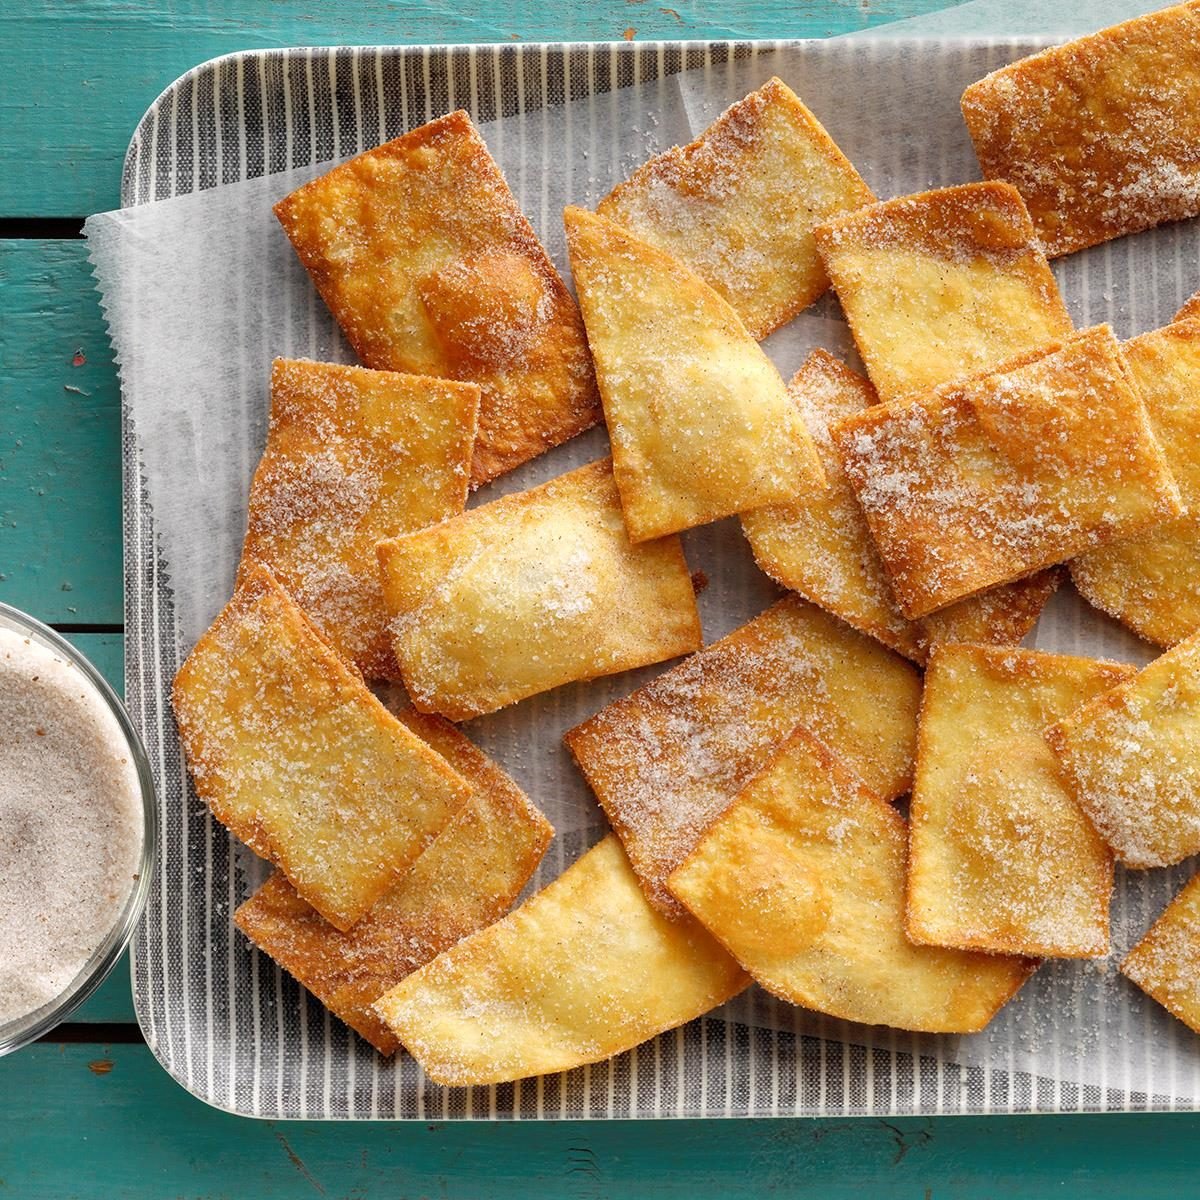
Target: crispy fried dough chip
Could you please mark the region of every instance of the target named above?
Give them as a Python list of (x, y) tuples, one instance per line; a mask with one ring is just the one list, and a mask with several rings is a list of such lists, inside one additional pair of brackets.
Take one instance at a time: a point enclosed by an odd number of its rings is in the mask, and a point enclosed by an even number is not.
[(815, 229), (816, 242), (849, 322), (861, 357), (884, 402), (984, 370), (1070, 333), (1072, 323), (1018, 192), (1006, 183), (973, 183), (892, 199), (837, 219)]
[(980, 590), (1024, 576), (1105, 543), (1138, 534), (1180, 513), (1179, 496), (1111, 329), (1100, 326), (992, 372), (935, 389), (912, 401), (895, 401), (844, 420), (832, 429), (835, 446), (862, 508), (903, 613), (917, 618)]
[(1028, 960), (910, 944), (904, 934), (905, 825), (902, 816), (858, 780), (835, 755), (803, 729), (798, 729), (749, 783), (669, 878), (669, 888), (764, 988), (787, 1001), (845, 1019), (927, 1032), (972, 1032), (983, 1028), (1021, 985), (1036, 964)]
[(477, 486), (581, 432), (599, 420), (600, 406), (579, 312), (466, 113), (458, 110), (350, 160), (285, 197), (274, 209), (306, 269), (363, 362), (370, 367), (477, 382), (483, 390), (471, 482)]
[(1200, 454), (1200, 318), (1180, 321), (1127, 342), (1124, 348), (1130, 371), (1145, 403), (1149, 420), (1180, 490), (1186, 513), (1142, 536), (1085, 554), (1070, 563), (1071, 577), (1081, 594), (1097, 607), (1115, 617), (1139, 635), (1162, 646), (1174, 645), (1200, 627)]
[(824, 486), (813, 444), (775, 368), (722, 297), (681, 262), (603, 218), (576, 207), (565, 212), (571, 262), (593, 356), (612, 445), (615, 474), (631, 539), (637, 543)]
[(876, 791), (890, 799), (902, 794), (910, 784), (920, 690), (919, 675), (905, 660), (797, 598), (787, 597), (744, 626), (567, 732), (565, 742), (623, 842), (650, 901), (671, 914), (680, 910), (664, 885), (667, 876), (694, 847), (699, 837), (769, 757), (775, 744), (802, 723), (835, 749)]
[(393, 616), (394, 648), (406, 685), (416, 707), (462, 721), (567, 682), (611, 674), (693, 651), (701, 644), (701, 631), (690, 575), (677, 536), (634, 546), (629, 544), (609, 461), (602, 459), (528, 491), (504, 497), (437, 526), (378, 545), (385, 600)]
[(990, 588), (927, 615), (917, 622), (923, 633), (927, 658), (929, 649), (941, 644), (959, 642), (1015, 647), (1036, 625), (1043, 610), (1066, 576), (1065, 568), (1054, 567), (1012, 582)]
[(754, 338), (761, 339), (802, 311), (830, 286), (811, 235), (815, 224), (874, 201), (873, 194), (810, 111), (777, 77), (726, 110), (694, 143), (670, 149), (647, 162), (596, 206), (598, 213), (686, 263), (729, 302)]
[(1071, 795), (1043, 733), (1045, 726), (1135, 673), (1133, 667), (1063, 655), (969, 645), (939, 646), (927, 667), (919, 727), (917, 764), (910, 814), (907, 932), (913, 942), (1013, 954), (1070, 958), (1102, 956), (1108, 952), (1112, 856)]
[(1155, 12), (1023, 59), (995, 72), (965, 89), (961, 106), (984, 176), (1007, 179), (1021, 191), (1047, 255), (1062, 255), (1133, 232), (1200, 213), (1200, 158), (1194, 149), (1200, 140), (1200, 4), (1188, 3)]
[(668, 921), (646, 902), (617, 839), (609, 835), (540, 893), (496, 924), (465, 939), (410, 976), (375, 1003), (378, 1014), (433, 1081), (448, 1086), (489, 1084), (560, 1071), (607, 1058), (705, 1013), (743, 989), (749, 981), (735, 961), (693, 920)]
[(197, 791), (221, 822), (258, 854), (273, 861), (307, 902), (338, 929), (347, 930), (397, 881), (470, 796), (470, 786), (440, 755), (396, 720), (319, 635), (265, 567), (247, 564), (235, 595), (193, 650), (174, 680), (173, 704), (185, 754)]
[(1132, 948), (1119, 968), (1130, 980), (1193, 1030), (1200, 1033), (1200, 873), (1190, 880), (1137, 945)]
[(375, 545), (381, 539), (421, 528), (464, 511), (479, 399), (477, 385), (324, 363), (277, 359), (272, 368), (270, 426), (265, 450), (252, 482), (243, 560), (266, 565), (335, 648), (370, 678), (398, 678), (381, 591)]
[(930, 645), (943, 641), (969, 641), (1016, 645), (1032, 627), (1060, 581), (1056, 572), (1045, 572), (968, 598), (917, 622), (909, 622), (901, 613), (859, 507), (832, 445), (828, 426), (869, 407), (877, 398), (871, 384), (823, 350), (814, 350), (789, 384), (789, 395), (802, 412), (818, 450), (828, 485), (827, 491), (785, 504), (765, 506), (742, 515), (741, 523), (760, 568), (778, 582), (916, 662), (924, 662)]
[(1190, 297), (1174, 316), (1173, 322), (1178, 322), (1196, 317), (1200, 317), (1200, 291), (1198, 291)]
[(550, 824), (511, 779), (447, 721), (409, 709), (398, 714), (399, 720), (443, 756), (472, 786), (472, 794), (404, 877), (349, 932), (339, 932), (306, 903), (279, 872), (236, 910), (235, 923), (248, 937), (384, 1055), (393, 1053), (399, 1043), (371, 1006), (379, 996), (453, 944), (504, 915), (535, 870), (554, 834)]
[(1076, 799), (1121, 861), (1134, 868), (1171, 865), (1200, 850), (1200, 647), (1200, 631), (1169, 650), (1130, 679), (1099, 696), (1047, 729), (1046, 735), (1059, 756)]

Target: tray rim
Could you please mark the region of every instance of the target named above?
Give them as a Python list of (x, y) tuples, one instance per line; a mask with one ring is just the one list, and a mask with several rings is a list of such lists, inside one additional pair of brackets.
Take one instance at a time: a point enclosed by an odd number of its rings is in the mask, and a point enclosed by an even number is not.
[[(434, 50), (492, 52), (520, 47), (528, 51), (558, 53), (575, 50), (602, 50), (615, 54), (657, 53), (672, 48), (683, 52), (709, 49), (715, 46), (769, 50), (822, 43), (843, 39), (850, 35), (833, 35), (829, 37), (760, 39), (748, 38), (710, 39), (697, 38), (632, 40), (612, 39), (595, 41), (441, 42), (400, 44), (380, 43), (294, 44), (230, 51), (198, 62), (163, 88), (148, 106), (135, 125), (122, 160), (119, 208), (134, 208), (154, 200), (133, 200), (129, 195), (130, 165), (145, 129), (171, 99), (201, 73), (224, 64), (279, 54), (298, 52), (327, 54), (339, 51), (422, 53)], [(1010, 42), (1025, 45), (1037, 43), (1047, 47), (1059, 44), (1064, 39), (1044, 34), (964, 35), (939, 36), (932, 34), (886, 34), (887, 24), (853, 35), (856, 42), (882, 41), (965, 46)], [(206, 191), (225, 186), (219, 181)]]
[[(327, 55), (346, 50), (416, 56), (436, 50), (490, 53), (519, 48), (526, 52), (561, 54), (581, 50), (618, 54), (707, 51), (715, 47), (745, 48), (755, 53), (837, 40), (829, 38), (718, 38), (579, 41), (382, 43), (350, 43), (261, 47), (227, 52), (196, 63), (161, 90), (136, 123), (122, 161), (119, 207), (125, 209), (157, 202), (155, 198), (133, 199), (131, 168), (146, 132), (167, 105), (200, 74), (222, 65), (283, 54)], [(365, 1124), (407, 1124), (432, 1118), (415, 1116), (307, 1116), (252, 1112), (223, 1102), (189, 1085), (177, 1071), (174, 1059), (151, 1033), (151, 1020), (139, 1001), (136, 979), (136, 938), (130, 946), (130, 984), (137, 1023), (154, 1058), (175, 1083), (206, 1106), (241, 1118), (263, 1121), (310, 1121)], [(648, 1122), (688, 1120), (832, 1120), (888, 1118), (888, 1108), (872, 1112), (854, 1110), (830, 1114), (781, 1113), (776, 1117), (756, 1113), (700, 1114), (665, 1112), (652, 1116), (608, 1118), (596, 1115), (526, 1118), (515, 1112), (500, 1117), (453, 1115), (431, 1119), (459, 1123), (533, 1123), (540, 1120), (586, 1122), (606, 1120)], [(952, 35), (886, 33), (886, 26), (855, 35), (855, 41), (947, 46), (998, 45), (1053, 46), (1065, 39), (1044, 34)], [(1075, 1115), (1061, 1110), (1034, 1107), (1016, 1112), (959, 1110), (902, 1114), (917, 1119), (956, 1117), (1022, 1117)], [(130, 600), (127, 585), (131, 569), (144, 565), (136, 555), (136, 547), (126, 538), (123, 545), (123, 604), (127, 640), (136, 635), (138, 626), (128, 620)], [(122, 453), (122, 519), (139, 503), (135, 479), (130, 478), (129, 455)], [(1200, 1101), (1186, 1107), (1176, 1102), (1169, 1107), (1148, 1104), (1138, 1112), (1198, 1111)], [(135, 434), (123, 397), (120, 411), (122, 440)], [(1117, 1107), (1079, 1108), (1078, 1115), (1121, 1112)], [(125, 680), (133, 674), (129, 654), (125, 657)], [(228, 185), (219, 180), (203, 191), (214, 191)]]

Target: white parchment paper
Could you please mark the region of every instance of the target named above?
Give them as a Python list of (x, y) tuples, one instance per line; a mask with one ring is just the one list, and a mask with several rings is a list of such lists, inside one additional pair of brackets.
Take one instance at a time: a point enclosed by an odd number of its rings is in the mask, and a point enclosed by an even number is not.
[[(147, 491), (174, 592), (181, 650), (187, 651), (230, 594), (242, 538), (249, 481), (265, 438), (269, 363), (278, 354), (349, 362), (353, 358), (270, 212), (272, 202), (331, 165), (326, 163), (90, 218), (86, 232), (144, 468)], [(722, 109), (774, 73), (784, 78), (810, 106), (881, 197), (979, 177), (957, 104), (965, 85), (1035, 45), (1029, 39), (977, 44), (878, 37), (837, 48), (799, 44), (712, 70), (693, 72), (481, 126), (481, 131), (558, 266), (566, 273), (560, 210), (566, 203), (592, 204), (647, 156), (698, 133)], [(1055, 1078), (1189, 1098), (1200, 1096), (1198, 1040), (1119, 976), (1114, 964), (1190, 874), (1186, 865), (1174, 871), (1120, 875), (1114, 903), (1114, 957), (1096, 964), (1047, 963), (983, 1035), (961, 1039), (882, 1034), (807, 1014), (795, 1014), (754, 991), (726, 1006), (729, 1019), (934, 1056), (948, 1062), (1009, 1067)], [(514, 775), (553, 819), (559, 835), (535, 883), (547, 882), (604, 830), (604, 820), (561, 747), (562, 731), (659, 672), (651, 669), (560, 689), (469, 724), (468, 732)], [(1161, 325), (1200, 283), (1197, 230), (1190, 222), (1145, 233), (1054, 264), (1072, 315), (1080, 326), (1108, 319), (1124, 337)], [(755, 568), (734, 521), (723, 521), (684, 536), (689, 563), (711, 580), (699, 603), (708, 642), (760, 612), (778, 592)], [(981, 2), (920, 22), (899, 24), (896, 34), (928, 34), (928, 20), (962, 35), (1014, 30), (1014, 16), (1062, 37), (1146, 8), (1109, 2), (1036, 20), (1044, 6)], [(1153, 651), (1063, 591), (1049, 607), (1032, 641), (1043, 648), (1146, 661)], [(835, 300), (828, 296), (764, 344), (782, 372), (790, 376), (813, 346), (824, 346), (854, 363), (853, 345)], [(594, 430), (477, 493), (473, 505), (541, 481), (606, 452), (605, 434)], [(262, 876), (247, 853), (246, 888)]]

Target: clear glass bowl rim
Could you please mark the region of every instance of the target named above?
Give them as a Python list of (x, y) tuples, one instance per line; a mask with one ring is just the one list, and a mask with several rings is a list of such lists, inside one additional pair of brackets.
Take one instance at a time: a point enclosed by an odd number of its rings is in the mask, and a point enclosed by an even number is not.
[(0, 1057), (43, 1037), (66, 1019), (97, 990), (129, 944), (148, 897), (157, 853), (158, 815), (155, 785), (146, 750), (120, 698), (87, 657), (57, 632), (30, 615), (0, 601), (0, 625), (31, 637), (74, 665), (99, 694), (111, 712), (125, 740), (138, 777), (143, 813), (143, 836), (138, 877), (113, 927), (62, 995), (30, 1013), (0, 1026)]

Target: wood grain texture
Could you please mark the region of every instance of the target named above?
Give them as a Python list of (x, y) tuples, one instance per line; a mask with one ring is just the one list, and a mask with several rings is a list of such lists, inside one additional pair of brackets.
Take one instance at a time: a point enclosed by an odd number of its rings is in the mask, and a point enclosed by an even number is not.
[(20, 607), (45, 622), (119, 625), (122, 619), (119, 424), (119, 387), (82, 241), (0, 240), (0, 601)]
[(291, 0), (249, 6), (231, 0), (75, 0), (18, 0), (0, 7), (0, 123), (7, 147), (22, 169), (0, 172), (0, 217), (83, 215), (117, 206), (121, 162), (133, 128), (157, 95), (188, 68), (217, 55), (245, 49), (296, 45), (466, 43), (555, 40), (820, 37), (857, 30), (946, 7), (942, 0), (733, 0), (722, 3), (677, 0), (673, 7), (650, 0), (578, 0), (568, 6), (554, 0), (516, 0), (503, 4), (454, 4), (444, 0), (358, 0), (351, 6)]
[(68, 1018), (70, 1022), (77, 1025), (112, 1024), (135, 1025), (136, 1019), (132, 998), (129, 953), (125, 952), (97, 991)]
[(0, 1095), (21, 1098), (24, 1119), (0, 1121), (0, 1179), (24, 1200), (63, 1200), (73, 1196), (298, 1197), (440, 1197), (444, 1200), (527, 1200), (531, 1197), (680, 1200), (716, 1195), (725, 1200), (759, 1200), (768, 1196), (813, 1197), (822, 1200), (985, 1200), (1068, 1195), (1098, 1199), (1180, 1197), (1194, 1192), (1194, 1153), (1181, 1150), (1181, 1141), (1195, 1124), (1173, 1116), (905, 1119), (628, 1122), (362, 1125), (248, 1121), (206, 1107), (177, 1089), (143, 1046), (40, 1044), (0, 1062)]
[(120, 633), (83, 633), (67, 632), (63, 635), (91, 661), (118, 695), (124, 695), (124, 636)]

